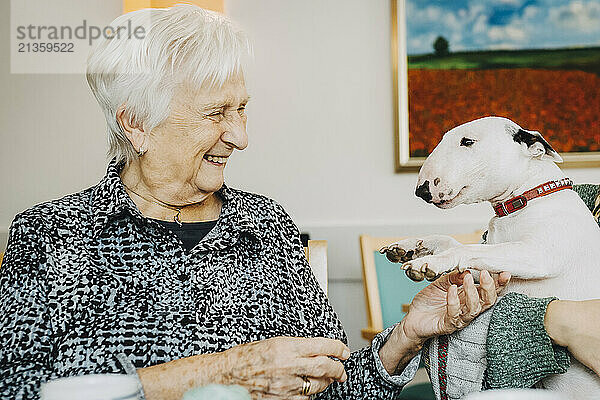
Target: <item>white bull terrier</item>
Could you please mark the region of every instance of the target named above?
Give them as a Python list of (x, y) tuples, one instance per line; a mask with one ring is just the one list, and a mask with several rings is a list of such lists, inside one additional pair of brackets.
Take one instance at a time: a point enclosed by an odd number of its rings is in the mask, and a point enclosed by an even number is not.
[[(455, 269), (487, 270), (491, 272), (509, 271), (513, 276), (507, 290), (537, 297), (555, 296), (561, 299), (580, 300), (600, 297), (600, 277), (597, 272), (600, 265), (600, 229), (580, 197), (570, 188), (571, 183), (555, 163), (563, 160), (539, 132), (525, 130), (511, 120), (497, 117), (486, 117), (462, 125), (450, 130), (426, 160), (419, 172), (416, 195), (440, 208), (450, 208), (462, 204), (490, 202), (498, 214), (489, 221), (487, 243), (463, 245), (450, 237), (438, 235), (403, 240), (382, 249), (391, 261), (404, 262), (402, 267), (412, 280), (434, 279), (442, 273)], [(562, 392), (574, 399), (600, 399), (600, 378), (574, 359), (567, 373), (546, 378), (543, 382), (544, 387)]]

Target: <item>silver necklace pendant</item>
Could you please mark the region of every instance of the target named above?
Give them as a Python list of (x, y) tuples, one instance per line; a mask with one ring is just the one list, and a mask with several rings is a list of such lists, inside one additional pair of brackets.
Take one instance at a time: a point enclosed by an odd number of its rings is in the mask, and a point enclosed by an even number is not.
[(181, 227), (182, 226), (182, 222), (180, 217), (181, 211), (181, 209), (177, 209), (177, 213), (174, 217), (174, 221)]

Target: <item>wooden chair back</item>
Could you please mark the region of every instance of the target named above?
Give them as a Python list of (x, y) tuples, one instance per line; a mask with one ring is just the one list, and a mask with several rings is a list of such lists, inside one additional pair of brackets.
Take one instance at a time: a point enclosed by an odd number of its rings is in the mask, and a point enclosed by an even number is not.
[[(394, 322), (399, 321), (407, 311), (413, 296), (430, 282), (425, 281), (417, 283), (410, 280), (400, 269), (398, 264), (391, 263), (385, 256), (379, 253), (380, 248), (403, 239), (407, 237), (375, 237), (367, 235), (360, 235), (360, 245), (363, 270), (363, 281), (366, 301), (368, 326), (361, 331), (362, 337), (371, 341), (375, 335)], [(483, 231), (478, 231), (468, 234), (450, 235), (463, 244), (480, 243)]]
[(327, 265), (327, 240), (308, 240), (308, 246), (304, 248), (306, 257), (317, 280), (326, 295), (327, 293), (328, 286), (327, 282), (328, 278)]

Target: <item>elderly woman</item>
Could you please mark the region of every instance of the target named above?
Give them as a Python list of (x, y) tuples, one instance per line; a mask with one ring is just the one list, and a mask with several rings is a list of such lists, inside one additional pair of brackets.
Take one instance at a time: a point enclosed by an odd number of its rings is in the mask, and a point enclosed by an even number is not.
[[(418, 352), (427, 338), (460, 329), (493, 303), (509, 276), (492, 277), (484, 271), (477, 287), (470, 274), (447, 274), (417, 295), (408, 314), (400, 323), (378, 335), (370, 346), (350, 354), (341, 324), (318, 285), (303, 254), (298, 229), (280, 205), (265, 197), (224, 186), (223, 170), (233, 152), (247, 147), (245, 108), (248, 100), (240, 61), (248, 48), (244, 37), (223, 17), (189, 5), (166, 9), (142, 10), (118, 17), (111, 25), (120, 26), (129, 18), (134, 25), (150, 22), (144, 40), (110, 38), (98, 44), (88, 61), (88, 82), (108, 122), (111, 161), (106, 175), (97, 186), (32, 208), (16, 216), (11, 228), (8, 247), (0, 274), (0, 393), (2, 398), (34, 399), (41, 383), (52, 378), (91, 373), (137, 372), (147, 399), (178, 399), (187, 389), (211, 383), (240, 384), (256, 398), (288, 398), (359, 399), (396, 398), (419, 364)], [(560, 332), (562, 318), (556, 317), (547, 322)]]

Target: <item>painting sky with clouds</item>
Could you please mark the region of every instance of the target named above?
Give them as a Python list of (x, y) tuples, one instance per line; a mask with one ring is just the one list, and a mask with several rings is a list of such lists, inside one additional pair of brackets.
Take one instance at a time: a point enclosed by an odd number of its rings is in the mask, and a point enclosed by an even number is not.
[(532, 49), (595, 46), (600, 46), (600, 0), (410, 0), (406, 0), (407, 18), (407, 49), (409, 55), (431, 53), (434, 40), (440, 35), (445, 37), (450, 43), (450, 51), (488, 50), (499, 49)]

